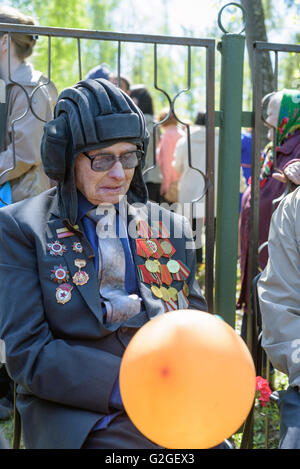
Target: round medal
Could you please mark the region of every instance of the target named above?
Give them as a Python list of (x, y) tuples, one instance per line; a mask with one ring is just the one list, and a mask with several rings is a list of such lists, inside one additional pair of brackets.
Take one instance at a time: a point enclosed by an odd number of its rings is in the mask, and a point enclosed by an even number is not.
[(183, 288), (183, 292), (186, 298), (187, 297), (189, 296), (189, 288), (186, 282), (184, 282)]
[(151, 240), (147, 240), (146, 243), (148, 247), (152, 252), (152, 253), (156, 253), (158, 248), (157, 247), (157, 246), (155, 242)]
[(84, 259), (75, 259), (74, 263), (76, 267), (78, 267), (79, 270), (73, 275), (72, 279), (75, 285), (77, 286), (81, 286), (87, 283), (89, 279), (89, 275), (85, 272), (81, 270), (82, 268), (86, 266), (86, 260)]
[(178, 292), (177, 292), (176, 288), (172, 287), (169, 287), (168, 290), (169, 295), (172, 300), (177, 301), (177, 296)]
[(152, 273), (156, 273), (159, 272), (159, 267), (153, 260), (147, 259), (147, 262), (146, 260), (145, 265), (148, 271)]
[(168, 302), (169, 300), (170, 302), (170, 296), (167, 288), (163, 287), (160, 287), (160, 288), (162, 294), (162, 298), (163, 300)]
[(170, 273), (175, 273), (179, 272), (180, 268), (180, 267), (179, 263), (175, 260), (169, 260), (167, 263), (167, 267)]
[(157, 297), (161, 299), (162, 299), (163, 296), (161, 291), (160, 288), (154, 285), (152, 285), (151, 288), (152, 293)]
[(76, 286), (81, 286), (87, 283), (89, 279), (89, 275), (85, 272), (81, 270), (77, 271), (72, 278), (73, 282)]
[(173, 248), (171, 244), (167, 241), (161, 241), (160, 245), (164, 253), (164, 254), (169, 255), (172, 253)]

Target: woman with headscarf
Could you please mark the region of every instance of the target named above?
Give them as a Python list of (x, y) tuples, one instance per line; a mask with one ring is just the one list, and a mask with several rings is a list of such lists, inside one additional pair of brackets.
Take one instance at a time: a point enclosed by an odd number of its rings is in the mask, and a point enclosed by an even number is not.
[[(279, 198), (284, 192), (286, 188), (286, 182), (290, 181), (294, 187), (300, 184), (300, 92), (296, 90), (284, 90), (272, 94), (268, 105), (266, 122), (270, 127), (268, 137), (271, 141), (266, 146), (261, 156), (260, 193), (259, 236), (259, 247), (268, 240), (270, 222), (273, 210), (273, 200)], [(251, 193), (251, 184), (246, 190), (242, 199), (239, 226), (240, 248), (241, 288), (240, 296), (237, 305), (238, 309), (243, 308), (247, 312), (248, 270), (250, 223)], [(259, 268), (264, 270), (268, 259), (268, 251), (266, 247), (259, 253)], [(273, 132), (275, 128), (276, 134), (276, 159), (274, 158), (273, 143)], [(246, 335), (246, 324), (242, 325), (242, 336)]]

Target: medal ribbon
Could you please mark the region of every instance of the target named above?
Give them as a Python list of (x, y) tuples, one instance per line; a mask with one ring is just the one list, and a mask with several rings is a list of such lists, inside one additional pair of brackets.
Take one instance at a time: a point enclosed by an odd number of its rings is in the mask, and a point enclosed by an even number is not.
[(169, 232), (166, 228), (162, 222), (163, 221), (154, 221), (153, 224), (158, 232), (158, 237), (161, 238), (168, 238), (170, 237), (170, 233)]
[(163, 301), (165, 309), (165, 312), (174, 311), (178, 309), (177, 303), (174, 300), (170, 299), (170, 301), (166, 302), (167, 301)]
[[(146, 258), (154, 257), (154, 258), (158, 259), (163, 255), (163, 251), (160, 245), (157, 240), (153, 239), (149, 240), (145, 239), (138, 239), (140, 238), (136, 239), (137, 253), (140, 256)], [(157, 248), (156, 252), (153, 252), (153, 251), (147, 242), (147, 241), (151, 241), (155, 244)]]
[(182, 290), (178, 292), (178, 308), (181, 309), (187, 309), (189, 305), (189, 301), (188, 300), (184, 294), (183, 290)]
[(173, 280), (172, 276), (167, 267), (167, 265), (162, 264), (161, 267), (161, 279), (162, 283), (169, 285), (167, 286), (171, 285), (171, 284)]
[(161, 248), (163, 252), (162, 256), (170, 258), (173, 256), (176, 251), (176, 250), (168, 239), (164, 238), (162, 242), (164, 243), (168, 243), (172, 249), (169, 254), (165, 253), (162, 248)]
[(160, 285), (160, 281), (157, 275), (158, 274), (153, 274), (147, 270), (146, 266), (143, 264), (137, 266), (141, 281), (148, 284), (152, 284), (154, 283)]
[(177, 261), (180, 266), (180, 268), (179, 272), (175, 273), (172, 273), (172, 276), (174, 280), (183, 281), (181, 280), (186, 280), (190, 273), (190, 270), (182, 261), (178, 260)]
[(138, 226), (138, 230), (137, 230), (140, 237), (145, 239), (146, 238), (150, 238), (152, 237), (152, 233), (150, 227), (147, 222), (146, 220), (140, 220)]

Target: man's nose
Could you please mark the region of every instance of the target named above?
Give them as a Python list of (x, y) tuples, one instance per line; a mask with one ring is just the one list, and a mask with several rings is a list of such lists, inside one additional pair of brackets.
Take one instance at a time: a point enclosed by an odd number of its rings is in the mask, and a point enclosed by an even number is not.
[(124, 169), (121, 162), (120, 161), (116, 161), (116, 162), (110, 170), (109, 172), (109, 176), (120, 180), (125, 179), (125, 174)]

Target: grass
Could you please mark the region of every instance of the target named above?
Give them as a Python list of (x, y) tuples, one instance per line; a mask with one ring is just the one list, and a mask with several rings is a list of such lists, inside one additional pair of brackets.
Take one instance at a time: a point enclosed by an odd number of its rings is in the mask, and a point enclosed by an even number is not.
[[(253, 443), (253, 449), (263, 449), (265, 448), (274, 449), (278, 448), (279, 438), (279, 413), (277, 405), (273, 402), (270, 402), (265, 408), (261, 407), (260, 403), (257, 401), (254, 408), (254, 420)], [(287, 388), (288, 384), (287, 376), (277, 371), (275, 371), (270, 384), (276, 390), (283, 390)], [(9, 443), (12, 445), (13, 437), (13, 419), (6, 421), (0, 421), (0, 427)], [(205, 268), (204, 264), (199, 264), (197, 270), (196, 277), (203, 292), (204, 292), (205, 276)], [(235, 448), (240, 448), (242, 433), (240, 432), (232, 436), (231, 440)], [(242, 311), (236, 311), (236, 329), (239, 334), (242, 317)], [(238, 268), (237, 277), (237, 295), (239, 294), (240, 276), (239, 270)], [(24, 448), (23, 442), (20, 448)]]

